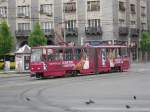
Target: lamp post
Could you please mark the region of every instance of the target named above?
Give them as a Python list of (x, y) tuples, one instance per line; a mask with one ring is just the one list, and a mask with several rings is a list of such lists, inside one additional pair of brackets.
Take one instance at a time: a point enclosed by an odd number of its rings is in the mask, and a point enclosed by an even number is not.
[(63, 34), (64, 38), (64, 42), (66, 42), (66, 26), (65, 28), (66, 21), (64, 19), (64, 34), (63, 32), (64, 36)]

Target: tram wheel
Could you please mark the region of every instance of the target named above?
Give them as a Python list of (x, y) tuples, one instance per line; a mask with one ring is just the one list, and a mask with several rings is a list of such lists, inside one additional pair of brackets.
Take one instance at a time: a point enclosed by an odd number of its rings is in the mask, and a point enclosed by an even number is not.
[(76, 76), (77, 76), (78, 72), (79, 71), (72, 71), (72, 73), (71, 73), (73, 77)]
[(36, 76), (37, 79), (43, 79), (44, 78), (42, 73), (37, 73)]

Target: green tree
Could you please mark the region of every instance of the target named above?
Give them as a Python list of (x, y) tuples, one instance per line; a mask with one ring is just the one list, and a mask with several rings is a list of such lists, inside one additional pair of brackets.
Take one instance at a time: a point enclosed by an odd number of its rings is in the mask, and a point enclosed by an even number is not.
[(36, 46), (40, 46), (48, 44), (47, 43), (47, 39), (45, 37), (44, 33), (41, 29), (39, 23), (36, 23), (34, 26), (33, 30), (30, 35), (28, 39), (29, 46), (33, 47)]
[(14, 38), (11, 33), (6, 21), (2, 21), (2, 23), (0, 25), (0, 54), (5, 54), (11, 52), (14, 48)]
[(148, 32), (143, 32), (141, 36), (140, 44), (140, 48), (142, 52), (142, 61), (143, 59), (144, 57), (145, 59), (144, 60), (148, 61), (147, 60), (146, 58), (147, 58), (146, 54), (149, 52), (150, 52), (150, 47), (149, 49), (150, 45), (150, 37)]

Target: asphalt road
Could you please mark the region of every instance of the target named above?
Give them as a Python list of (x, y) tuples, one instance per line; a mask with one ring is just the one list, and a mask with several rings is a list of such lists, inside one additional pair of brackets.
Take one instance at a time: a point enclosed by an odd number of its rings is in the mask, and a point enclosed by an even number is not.
[(103, 74), (86, 76), (77, 77), (63, 78), (50, 79), (40, 80), (26, 76), (22, 77), (0, 78), (0, 112), (150, 112), (150, 88), (149, 90), (150, 84), (150, 63), (146, 64), (136, 64), (132, 65), (132, 67), (128, 72), (118, 73)]

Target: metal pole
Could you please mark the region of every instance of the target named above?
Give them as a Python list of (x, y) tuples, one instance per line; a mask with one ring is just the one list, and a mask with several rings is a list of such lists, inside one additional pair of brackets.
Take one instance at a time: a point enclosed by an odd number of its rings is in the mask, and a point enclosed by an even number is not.
[(64, 15), (64, 41), (66, 44), (66, 26), (65, 28), (66, 24), (65, 17)]
[(64, 23), (64, 42), (66, 42), (66, 33), (65, 22)]

